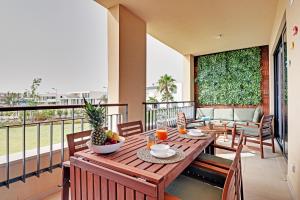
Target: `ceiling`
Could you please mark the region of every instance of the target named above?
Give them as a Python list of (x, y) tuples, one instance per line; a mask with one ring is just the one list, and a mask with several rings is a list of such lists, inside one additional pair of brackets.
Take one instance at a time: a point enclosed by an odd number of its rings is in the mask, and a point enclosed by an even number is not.
[[(267, 45), (269, 42), (278, 0), (95, 0), (104, 7), (109, 8), (117, 4), (121, 4), (143, 19), (147, 24), (147, 33), (169, 46), (184, 54), (202, 55), (211, 53), (256, 46)], [(218, 34), (222, 34), (221, 38), (217, 38)]]

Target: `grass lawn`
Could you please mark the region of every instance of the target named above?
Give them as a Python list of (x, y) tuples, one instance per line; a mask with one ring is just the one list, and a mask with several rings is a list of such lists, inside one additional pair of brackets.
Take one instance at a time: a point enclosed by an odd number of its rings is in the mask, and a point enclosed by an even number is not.
[[(22, 127), (17, 127), (15, 128), (10, 128), (9, 148), (9, 152), (10, 154), (20, 152), (22, 151), (22, 139), (23, 141), (22, 132)], [(29, 126), (27, 127), (26, 128), (26, 150), (31, 150), (36, 148), (37, 146), (37, 126)], [(40, 134), (40, 146), (42, 147), (49, 146), (50, 144), (50, 125), (48, 124), (43, 124), (45, 125), (41, 125)], [(0, 131), (0, 156), (5, 155), (6, 153), (6, 128), (1, 128)], [(61, 137), (62, 131), (61, 124), (54, 124), (53, 127), (53, 144), (57, 144), (61, 142)], [(64, 127), (64, 135), (66, 135), (72, 132), (72, 124), (65, 124)], [(75, 132), (81, 131), (81, 124), (79, 123), (75, 123)], [(86, 122), (84, 125), (84, 130), (88, 130), (89, 126)], [(65, 143), (66, 141), (66, 136), (65, 138)]]

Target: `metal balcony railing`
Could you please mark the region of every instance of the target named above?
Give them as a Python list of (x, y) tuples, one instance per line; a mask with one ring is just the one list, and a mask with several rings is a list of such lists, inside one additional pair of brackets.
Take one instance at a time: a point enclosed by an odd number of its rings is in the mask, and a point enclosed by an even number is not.
[(184, 112), (188, 120), (190, 119), (194, 119), (195, 117), (195, 102), (193, 101), (179, 101), (177, 102), (166, 102), (150, 103), (144, 102), (144, 112), (145, 110), (144, 118), (145, 122), (144, 127), (146, 131), (148, 130), (155, 129), (157, 124), (157, 118), (159, 115), (163, 115), (167, 118), (168, 126), (173, 127), (177, 126), (176, 125), (177, 117), (177, 113), (180, 112)]
[[(39, 177), (41, 172), (42, 173), (47, 171), (51, 173), (54, 168), (61, 167), (65, 159), (65, 147), (67, 146), (65, 138), (66, 134), (73, 133), (79, 131), (89, 130), (90, 126), (85, 118), (83, 110), (83, 105), (67, 105), (59, 106), (45, 106), (23, 107), (0, 107), (0, 141), (3, 145), (1, 146), (0, 155), (3, 159), (2, 160), (1, 166), (5, 165), (5, 179), (0, 180), (0, 187), (3, 186), (9, 187), (9, 184), (19, 181), (25, 182), (27, 177), (35, 176)], [(116, 125), (119, 123), (127, 122), (128, 116), (128, 104), (102, 104), (106, 109), (106, 126), (110, 129), (116, 130)], [(10, 177), (10, 166), (12, 161), (11, 158), (14, 153), (18, 153), (21, 157), (17, 160), (22, 160), (22, 171), (20, 172), (21, 176), (14, 177)], [(41, 168), (41, 148), (43, 148), (47, 145), (48, 149), (45, 153), (49, 155), (49, 162), (48, 167)], [(35, 157), (36, 163), (36, 170), (28, 172), (26, 168), (27, 157)], [(60, 151), (60, 163), (53, 163), (53, 151)], [(43, 144), (41, 144), (41, 135), (44, 137), (46, 133), (49, 144), (46, 144), (43, 137)], [(35, 150), (34, 155), (27, 156), (28, 150)], [(15, 134), (21, 134), (20, 141), (13, 141), (17, 138)], [(35, 138), (34, 146), (28, 147), (28, 143), (32, 143)], [(12, 146), (16, 147), (16, 143), (18, 143), (17, 148), (18, 150), (10, 148)], [(59, 138), (55, 137), (58, 133), (56, 132), (60, 132)], [(20, 133), (15, 133), (17, 128)], [(67, 125), (69, 128), (68, 132), (66, 129)], [(29, 137), (34, 135), (34, 138), (27, 138)], [(35, 133), (31, 132), (35, 129)], [(13, 150), (15, 152), (9, 152)], [(56, 149), (53, 148), (55, 145)]]

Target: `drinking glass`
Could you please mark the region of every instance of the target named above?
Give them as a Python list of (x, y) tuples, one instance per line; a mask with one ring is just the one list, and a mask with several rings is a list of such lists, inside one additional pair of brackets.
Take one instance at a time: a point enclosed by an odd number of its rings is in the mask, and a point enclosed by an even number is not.
[(166, 140), (168, 138), (167, 125), (167, 118), (162, 114), (163, 115), (159, 115), (157, 119), (157, 123), (156, 136), (159, 140)]
[(146, 137), (147, 143), (147, 148), (150, 149), (152, 145), (154, 145), (156, 143), (155, 136), (154, 134), (151, 134)]
[(186, 134), (187, 133), (186, 126), (182, 124), (183, 125), (178, 125), (178, 126), (177, 129), (178, 127), (178, 132), (181, 134)]

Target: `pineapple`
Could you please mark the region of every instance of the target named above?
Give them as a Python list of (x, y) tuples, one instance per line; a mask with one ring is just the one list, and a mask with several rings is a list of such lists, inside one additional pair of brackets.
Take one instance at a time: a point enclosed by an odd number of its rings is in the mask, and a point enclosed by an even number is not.
[(87, 102), (85, 98), (84, 99), (84, 104), (85, 102), (84, 110), (85, 108), (85, 113), (87, 116), (89, 122), (92, 127), (91, 137), (91, 141), (93, 145), (104, 145), (107, 139), (107, 135), (106, 135), (104, 127), (105, 119), (105, 108), (102, 106), (95, 106), (88, 102)]

